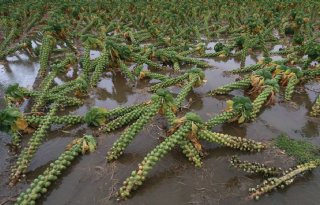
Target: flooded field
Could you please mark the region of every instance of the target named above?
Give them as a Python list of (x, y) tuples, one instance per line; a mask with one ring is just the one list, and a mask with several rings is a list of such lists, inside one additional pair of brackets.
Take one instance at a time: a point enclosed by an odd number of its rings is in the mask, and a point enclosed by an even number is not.
[(205, 1), (128, 0), (124, 1), (23, 0), (19, 1), (0, 0), (0, 205), (84, 205), (89, 204), (136, 205), (188, 204), (211, 205), (267, 205), (271, 204), (292, 205), (318, 205), (320, 200), (320, 137), (320, 2), (312, 0), (302, 2), (298, 0), (252, 1), (217, 0)]
[[(40, 200), (44, 205), (83, 204), (223, 204), (309, 204), (319, 204), (320, 170), (316, 170), (295, 182), (295, 186), (273, 193), (257, 202), (246, 199), (248, 187), (253, 187), (260, 182), (260, 179), (230, 167), (228, 160), (232, 155), (236, 154), (245, 159), (289, 167), (294, 161), (275, 149), (269, 149), (258, 154), (248, 154), (211, 144), (205, 143), (205, 149), (206, 155), (203, 160), (203, 167), (195, 169), (178, 150), (172, 152), (155, 167), (142, 187), (128, 200), (118, 202), (115, 194), (121, 183), (131, 172), (149, 151), (161, 141), (165, 135), (166, 123), (161, 117), (156, 117), (138, 136), (128, 148), (119, 160), (111, 163), (106, 163), (105, 157), (107, 152), (122, 131), (97, 136), (98, 147), (96, 152), (76, 160), (72, 165), (50, 189), (50, 193)], [(270, 142), (280, 134), (284, 133), (295, 139), (304, 139), (320, 145), (319, 135), (320, 129), (319, 119), (309, 117), (307, 113), (310, 109), (320, 87), (318, 83), (311, 83), (301, 88), (301, 92), (294, 95), (294, 104), (284, 102), (281, 96), (277, 99), (278, 103), (265, 109), (255, 122), (239, 125), (235, 123), (227, 124), (214, 128), (215, 131), (265, 142)], [(7, 185), (10, 168), (16, 157), (8, 153), (9, 138), (1, 135), (0, 158), (1, 186), (0, 193), (1, 201), (9, 200), (7, 204), (22, 190), (27, 187), (27, 183), (34, 179), (49, 164), (61, 154), (69, 142), (85, 133), (95, 133), (95, 129), (83, 125), (67, 127), (53, 127), (32, 160), (28, 170), (26, 180), (11, 189)], [(112, 109), (119, 106), (136, 104), (149, 99), (150, 95), (145, 88), (154, 82), (142, 81), (133, 84), (128, 82), (118, 73), (112, 76), (108, 74), (100, 81), (97, 88), (90, 91), (84, 99), (84, 105), (65, 111), (75, 114), (84, 114), (92, 105)], [(210, 65), (205, 71), (207, 83), (200, 87), (193, 90), (189, 96), (189, 105), (183, 108), (181, 113), (193, 110), (206, 120), (222, 111), (226, 106), (225, 102), (233, 95), (243, 95), (243, 91), (233, 91), (230, 96), (219, 96), (215, 97), (207, 96), (207, 92), (213, 89), (236, 79), (238, 75), (227, 75), (223, 72), (240, 67), (239, 62), (234, 58), (226, 60), (212, 59), (205, 59)], [(3, 96), (3, 87), (15, 82), (32, 89), (39, 66), (37, 62), (31, 63), (22, 55), (21, 59), (10, 58), (8, 64), (1, 65), (0, 70), (1, 93)], [(258, 57), (250, 56), (246, 60), (247, 64), (254, 64)], [(67, 79), (56, 77), (55, 82), (60, 83)], [(172, 87), (168, 89), (177, 94), (180, 89)], [(2, 99), (1, 108), (5, 105)]]

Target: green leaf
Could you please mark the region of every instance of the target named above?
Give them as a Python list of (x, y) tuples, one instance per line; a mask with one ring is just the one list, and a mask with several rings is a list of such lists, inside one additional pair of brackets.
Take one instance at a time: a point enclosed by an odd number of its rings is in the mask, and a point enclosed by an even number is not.
[(106, 121), (106, 115), (108, 112), (108, 110), (106, 108), (94, 107), (87, 112), (85, 116), (85, 120), (88, 125), (99, 126), (103, 125)]

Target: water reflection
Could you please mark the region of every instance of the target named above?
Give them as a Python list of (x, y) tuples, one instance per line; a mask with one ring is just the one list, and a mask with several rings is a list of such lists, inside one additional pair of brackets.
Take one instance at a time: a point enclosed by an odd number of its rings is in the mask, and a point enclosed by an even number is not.
[(124, 77), (119, 75), (117, 72), (116, 75), (111, 77), (112, 78), (105, 78), (100, 81), (98, 85), (98, 88), (96, 93), (99, 100), (105, 100), (108, 98), (110, 98), (116, 101), (117, 103), (122, 104), (127, 102), (128, 100), (128, 95), (132, 95), (133, 94), (132, 87)]

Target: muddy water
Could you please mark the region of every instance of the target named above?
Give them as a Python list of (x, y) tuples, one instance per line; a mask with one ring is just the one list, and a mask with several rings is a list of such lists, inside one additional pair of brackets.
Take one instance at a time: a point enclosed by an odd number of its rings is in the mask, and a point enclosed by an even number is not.
[[(106, 135), (101, 135), (97, 139), (99, 145), (97, 151), (87, 156), (83, 156), (74, 162), (41, 200), (39, 204), (49, 205), (86, 204), (123, 204), (127, 205), (144, 204), (160, 205), (165, 204), (257, 204), (262, 205), (273, 204), (296, 205), (305, 204), (309, 205), (319, 204), (320, 170), (318, 169), (296, 181), (294, 185), (284, 190), (263, 197), (257, 202), (246, 199), (248, 187), (253, 187), (261, 182), (258, 177), (248, 175), (229, 166), (228, 158), (236, 153), (243, 159), (266, 161), (267, 164), (290, 166), (293, 162), (274, 150), (268, 150), (258, 154), (248, 154), (204, 142), (207, 155), (203, 160), (203, 168), (195, 168), (181, 153), (178, 148), (170, 153), (156, 165), (143, 185), (133, 195), (132, 199), (118, 202), (114, 196), (121, 184), (147, 153), (155, 147), (165, 135), (166, 123), (162, 117), (156, 117), (136, 138), (118, 161), (108, 164), (105, 159), (106, 153), (120, 134), (122, 130)], [(277, 99), (279, 103), (264, 110), (255, 122), (240, 125), (234, 124), (228, 124), (215, 127), (215, 131), (262, 141), (270, 141), (281, 133), (286, 133), (296, 139), (306, 139), (320, 145), (319, 137), (320, 127), (319, 119), (309, 118), (307, 114), (320, 88), (319, 83), (310, 83), (294, 95), (294, 104), (284, 103), (281, 94)], [(6, 144), (10, 141), (7, 136), (1, 133), (0, 142), (0, 202), (16, 196), (19, 191), (24, 190), (29, 182), (45, 169), (48, 164), (59, 156), (69, 142), (85, 133), (92, 134), (94, 130), (84, 125), (72, 127), (54, 127), (31, 162), (27, 179), (11, 190), (6, 185), (10, 165), (15, 162), (15, 157), (8, 154)], [(145, 88), (150, 85), (148, 81), (141, 81), (134, 85), (128, 82), (118, 73), (106, 73), (96, 89), (91, 90), (82, 107), (65, 110), (76, 114), (84, 114), (91, 106), (98, 106), (111, 109), (123, 105), (130, 105), (148, 100), (150, 95)], [(205, 94), (216, 87), (235, 80), (240, 76), (235, 75), (229, 76), (222, 72), (240, 67), (236, 59), (223, 60), (219, 59), (205, 59), (211, 66), (205, 71), (207, 82), (204, 86), (194, 89), (188, 97), (189, 105), (183, 108), (183, 112), (194, 111), (207, 119), (222, 111), (226, 106), (225, 101), (235, 95), (243, 95), (243, 91), (235, 91), (227, 96), (210, 97)], [(26, 87), (32, 87), (39, 65), (35, 63), (31, 63), (25, 58), (17, 59), (13, 57), (6, 66), (0, 65), (0, 87), (2, 96), (4, 87), (13, 82), (17, 82)], [(246, 64), (254, 64), (257, 60), (257, 56), (248, 56)], [(55, 80), (58, 84), (67, 79), (61, 77)], [(178, 93), (180, 89), (171, 87), (172, 93)], [(72, 70), (69, 77), (73, 78), (77, 70)], [(3, 99), (1, 99), (0, 106), (4, 106)]]

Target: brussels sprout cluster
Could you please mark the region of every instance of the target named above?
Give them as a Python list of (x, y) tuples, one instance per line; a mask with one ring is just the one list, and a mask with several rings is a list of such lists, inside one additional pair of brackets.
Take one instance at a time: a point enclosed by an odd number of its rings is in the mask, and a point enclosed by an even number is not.
[(166, 80), (152, 86), (151, 85), (151, 90), (154, 91), (155, 91), (161, 88), (165, 88), (179, 83), (188, 78), (190, 74), (186, 73), (182, 75), (174, 78), (170, 78)]
[(173, 70), (176, 72), (180, 71), (180, 65), (178, 61), (174, 61), (173, 64)]
[(70, 97), (64, 96), (71, 92), (78, 89), (82, 91), (86, 90), (87, 88), (87, 83), (82, 79), (84, 78), (80, 77), (75, 80), (69, 82), (62, 85), (56, 86), (46, 92), (45, 91), (41, 92), (39, 92), (39, 96), (35, 98), (35, 103), (32, 108), (32, 112), (36, 112), (40, 109), (49, 101), (58, 101), (66, 106), (71, 106), (80, 105), (84, 102), (78, 99), (73, 97)]
[(139, 64), (146, 64), (151, 67), (154, 68), (156, 68), (162, 70), (162, 67), (158, 64), (156, 63), (151, 60), (150, 60), (146, 57), (136, 53), (131, 53), (131, 56), (135, 62), (136, 61)]
[[(239, 50), (240, 60), (241, 65), (244, 65), (246, 60), (247, 54), (248, 56), (248, 51), (250, 47), (251, 46), (248, 38), (247, 37), (244, 43), (244, 46), (240, 52)], [(236, 53), (235, 55), (237, 55)]]
[(311, 110), (310, 115), (315, 117), (320, 115), (320, 96), (319, 94), (313, 106), (312, 107), (312, 112)]
[(253, 102), (252, 105), (253, 105), (253, 109), (251, 114), (251, 118), (254, 119), (255, 119), (257, 115), (260, 111), (262, 107), (266, 102), (270, 95), (274, 92), (274, 88), (271, 86), (266, 86), (263, 90), (257, 97)]
[(140, 74), (143, 70), (144, 66), (143, 64), (137, 64), (133, 69), (133, 74), (139, 78), (140, 78)]
[(303, 70), (304, 79), (305, 77), (306, 79), (307, 80), (314, 79), (319, 76), (320, 76), (320, 69), (318, 68), (319, 69), (315, 69)]
[(289, 78), (288, 83), (285, 90), (285, 100), (289, 101), (293, 98), (292, 97), (295, 87), (299, 82), (299, 81), (296, 75), (293, 75), (293, 76)]
[(197, 80), (194, 85), (196, 87), (198, 87), (202, 85), (203, 83), (204, 77), (205, 79), (205, 74), (202, 69), (195, 67), (194, 67), (186, 72), (189, 73), (189, 81), (191, 81), (191, 79), (195, 76), (197, 76)]
[(156, 115), (161, 106), (161, 102), (158, 96), (153, 96), (152, 103), (144, 113), (144, 115), (141, 115), (136, 122), (135, 122), (122, 133), (119, 139), (114, 143), (112, 148), (111, 149), (107, 154), (107, 160), (110, 161), (115, 160), (121, 155), (122, 155), (124, 150), (130, 143), (139, 132), (143, 129), (144, 125)]
[(166, 75), (161, 74), (148, 71), (141, 71), (139, 75), (139, 79), (149, 78), (152, 79), (156, 79), (162, 81), (167, 80), (168, 78), (168, 76)]
[[(52, 119), (52, 124), (58, 124), (71, 125), (80, 124), (85, 122), (84, 117), (76, 115), (66, 115), (62, 116), (53, 116)], [(45, 120), (46, 116), (45, 116), (29, 115), (31, 116), (26, 116), (24, 117), (28, 123), (29, 124), (34, 124), (38, 125)]]
[(251, 80), (250, 78), (246, 78), (235, 82), (230, 83), (217, 88), (215, 90), (211, 91), (210, 91), (209, 95), (214, 96), (212, 95), (223, 94), (227, 94), (232, 91), (238, 89), (246, 89), (250, 87), (251, 85)]
[(64, 69), (70, 64), (74, 63), (75, 59), (74, 55), (72, 54), (67, 54), (64, 60), (52, 65), (53, 70), (44, 78), (39, 86), (40, 90), (44, 92), (45, 91), (49, 90), (52, 84), (54, 79), (58, 73)]
[(129, 70), (127, 65), (120, 59), (118, 61), (121, 73), (132, 81), (132, 82), (135, 81), (135, 77), (130, 70)]
[(171, 127), (175, 124), (176, 116), (173, 110), (172, 111), (172, 107), (166, 104), (164, 106), (163, 104), (164, 114), (165, 116), (168, 121), (170, 127)]
[(138, 119), (147, 109), (147, 107), (139, 107), (141, 108), (137, 108), (115, 119), (101, 127), (99, 130), (103, 132), (110, 132), (115, 130), (119, 128), (129, 124)]
[(262, 164), (255, 162), (242, 161), (236, 156), (232, 156), (232, 157), (230, 160), (230, 164), (234, 167), (242, 170), (248, 173), (253, 174), (261, 174), (267, 176), (272, 176), (279, 175), (282, 171), (282, 169), (281, 168), (273, 167), (269, 167), (264, 164)]
[(188, 160), (194, 163), (195, 167), (201, 167), (202, 165), (201, 157), (201, 153), (196, 149), (192, 142), (185, 138), (184, 138), (177, 142), (182, 150), (182, 153), (185, 154)]
[(270, 52), (270, 55), (288, 55), (294, 52), (294, 49), (290, 48), (289, 49), (285, 49), (277, 51), (274, 51)]
[(265, 180), (264, 180), (262, 184), (257, 186), (256, 188), (249, 188), (250, 196), (253, 200), (254, 199), (258, 200), (260, 197), (262, 195), (277, 189), (278, 188), (284, 188), (292, 183), (296, 177), (303, 173), (304, 173), (309, 170), (311, 170), (319, 166), (319, 162), (320, 161), (316, 160), (315, 161), (311, 161), (297, 166), (288, 170), (284, 171), (282, 175), (278, 177), (272, 177)]
[(17, 51), (22, 50), (20, 49), (25, 49), (29, 47), (30, 48), (31, 41), (27, 40), (29, 41), (23, 42), (22, 42), (14, 46), (7, 49), (8, 50), (2, 51), (0, 48), (0, 59), (4, 59), (7, 56), (16, 52)]
[[(37, 92), (30, 92), (30, 96), (33, 97), (33, 96), (36, 97), (43, 96), (43, 97), (40, 101), (39, 99), (41, 98), (36, 99), (37, 101), (33, 106), (34, 112), (40, 108), (41, 108), (44, 106), (39, 104), (44, 104), (58, 101), (65, 102), (65, 106), (68, 106), (67, 102), (68, 101), (70, 100), (70, 103), (69, 107), (70, 106), (72, 106), (72, 104), (77, 105), (78, 103), (78, 105), (82, 104), (82, 101), (79, 99), (74, 97), (70, 97), (62, 96), (58, 94), (50, 93), (50, 92), (48, 93), (40, 91), (41, 92), (35, 91)], [(74, 103), (71, 103), (71, 102), (75, 102)]]
[(228, 53), (227, 54), (225, 50), (221, 50), (223, 51), (209, 53), (205, 53), (200, 56), (204, 57), (209, 58), (211, 57), (226, 56)]
[(196, 65), (197, 66), (203, 68), (205, 68), (209, 66), (208, 63), (205, 62), (197, 59), (198, 58), (184, 57), (186, 56), (177, 55), (176, 57), (178, 58), (180, 62), (183, 62)]
[(256, 64), (251, 65), (243, 67), (236, 69), (230, 71), (230, 73), (234, 74), (238, 74), (242, 73), (251, 72), (261, 69), (264, 69), (267, 63), (263, 62), (265, 61), (263, 60), (261, 61)]
[(31, 205), (36, 204), (36, 200), (40, 198), (44, 194), (49, 191), (48, 189), (58, 178), (66, 168), (70, 166), (73, 160), (81, 154), (85, 154), (85, 153), (94, 151), (96, 147), (96, 142), (94, 138), (88, 134), (83, 137), (75, 140), (68, 146), (66, 151), (60, 155), (58, 159), (51, 163), (49, 167), (31, 183), (29, 188), (28, 188), (18, 196), (17, 200), (15, 205)]
[(128, 106), (118, 107), (114, 109), (110, 110), (106, 113), (106, 117), (111, 118), (109, 119), (114, 119), (121, 116), (126, 114), (136, 109), (138, 109), (146, 106), (146, 103), (141, 103), (137, 104)]
[(90, 44), (86, 43), (85, 42), (84, 49), (84, 55), (83, 59), (84, 59), (82, 64), (83, 72), (85, 79), (89, 79), (89, 74), (92, 69), (91, 68), (90, 51), (91, 49)]
[(96, 66), (94, 71), (92, 75), (90, 83), (92, 87), (96, 87), (101, 77), (102, 73), (104, 69), (108, 64), (108, 52), (107, 48), (104, 48), (102, 52), (102, 54), (98, 60), (97, 66)]
[(38, 149), (42, 142), (51, 124), (52, 120), (53, 117), (58, 110), (58, 103), (54, 103), (51, 108), (46, 117), (41, 123), (30, 139), (27, 146), (22, 151), (17, 160), (16, 164), (17, 165), (12, 167), (11, 171), (10, 180), (10, 185), (14, 185), (26, 171), (29, 164), (33, 156)]
[(54, 79), (56, 76), (59, 70), (55, 69), (51, 72), (44, 78), (39, 86), (40, 90), (41, 90), (40, 95), (35, 97), (35, 104), (32, 109), (33, 109), (34, 113), (35, 112), (45, 104), (46, 100), (47, 96), (48, 98), (48, 94), (47, 92), (52, 84)]
[[(80, 34), (84, 34), (91, 30), (92, 28), (93, 27), (97, 24), (98, 20), (98, 18), (94, 17), (93, 17), (91, 21), (80, 31)], [(91, 44), (89, 43), (88, 43), (89, 45)]]
[(185, 100), (187, 96), (192, 89), (194, 85), (198, 80), (199, 76), (196, 74), (190, 74), (191, 76), (187, 84), (183, 86), (182, 90), (181, 90), (176, 99), (176, 104), (179, 108)]
[[(135, 105), (131, 106), (123, 107), (116, 108), (112, 110), (107, 110), (103, 108), (94, 107), (89, 110), (86, 114), (85, 116), (71, 115), (57, 116), (53, 116), (52, 119), (52, 124), (63, 124), (72, 125), (84, 123), (86, 122), (88, 125), (101, 126), (100, 130), (103, 130), (103, 128), (108, 127), (109, 124), (114, 122), (117, 126), (119, 126), (118, 122), (120, 122), (114, 120), (107, 124), (107, 126), (103, 125), (106, 121), (108, 119), (116, 118), (120, 116), (124, 115), (138, 109), (139, 109), (146, 105), (143, 103)], [(25, 116), (25, 118), (29, 124), (40, 124), (44, 120), (46, 116), (40, 116), (33, 115), (29, 116)], [(137, 115), (138, 119), (139, 115)]]
[[(78, 80), (78, 79), (70, 81), (69, 81), (60, 85), (55, 86), (52, 88), (50, 90), (51, 93), (58, 93), (63, 91), (71, 87), (73, 88), (77, 86), (78, 86), (79, 81)], [(66, 93), (65, 91), (64, 93)]]
[(45, 35), (43, 38), (42, 44), (40, 50), (40, 57), (39, 55), (40, 61), (40, 69), (39, 71), (41, 76), (43, 77), (46, 75), (48, 66), (49, 58), (52, 48), (54, 47), (55, 41), (54, 37), (50, 35)]
[(58, 71), (59, 70), (55, 69), (52, 71), (44, 78), (39, 86), (40, 90), (43, 91), (47, 91), (50, 87), (52, 85), (53, 81), (56, 76), (58, 72)]
[[(66, 83), (65, 82), (66, 86), (61, 85), (61, 87), (55, 86), (57, 87), (51, 88), (53, 89), (49, 91), (52, 93), (54, 93), (58, 95), (66, 95), (73, 92), (73, 91), (78, 90), (82, 92), (85, 92), (87, 90), (88, 86), (88, 84), (82, 76), (80, 77), (78, 77), (75, 81), (74, 79), (74, 83)], [(59, 87), (56, 89), (54, 88)]]
[(171, 135), (166, 138), (165, 140), (158, 145), (149, 153), (147, 155), (144, 159), (138, 166), (138, 170), (132, 172), (130, 177), (129, 177), (123, 182), (123, 186), (121, 187), (119, 191), (119, 195), (121, 198), (125, 198), (129, 197), (131, 192), (136, 189), (137, 189), (137, 187), (142, 185), (142, 184), (145, 180), (147, 175), (157, 162), (166, 155), (169, 151), (173, 149), (175, 145), (185, 137), (187, 133), (191, 131), (191, 122), (186, 122), (186, 123), (179, 127), (179, 129)]
[(258, 152), (265, 148), (266, 148), (266, 146), (260, 142), (257, 142), (253, 140), (234, 136), (229, 135), (221, 133), (211, 132), (207, 130), (204, 129), (198, 132), (200, 138), (206, 140), (210, 142), (218, 143), (222, 145), (243, 151), (248, 151), (253, 152), (258, 151)]
[(0, 46), (0, 50), (4, 50), (4, 48), (8, 46), (8, 45), (17, 35), (18, 30), (17, 25), (16, 25), (12, 26), (12, 27), (8, 35), (1, 43)]
[(11, 132), (12, 138), (12, 142), (11, 140), (12, 145), (16, 148), (20, 148), (21, 144), (20, 146), (21, 141), (21, 137), (19, 133), (17, 132)]
[(72, 106), (76, 106), (84, 104), (82, 103), (84, 102), (79, 99), (75, 97), (60, 97), (62, 98), (55, 100), (60, 103), (59, 104), (59, 105), (65, 107)]
[[(263, 60), (262, 63), (259, 63), (252, 65), (237, 69), (235, 69), (229, 72), (229, 73), (234, 74), (238, 74), (242, 73), (251, 72), (262, 69), (269, 70), (274, 70), (274, 66), (275, 66), (279, 63), (283, 64), (282, 63), (284, 62), (281, 62), (277, 61), (273, 62), (270, 66), (269, 63), (265, 63)], [(274, 65), (273, 64), (274, 62)]]
[(187, 56), (192, 54), (196, 52), (200, 53), (198, 54), (203, 54), (205, 49), (205, 44), (201, 43), (198, 44), (194, 46), (191, 46), (191, 49), (190, 47), (186, 48), (182, 48), (184, 49), (188, 49), (181, 52), (179, 52), (179, 55), (183, 56)]
[(214, 116), (214, 117), (208, 120), (205, 124), (207, 127), (211, 129), (212, 128), (220, 124), (222, 124), (229, 121), (234, 118), (237, 117), (238, 113), (234, 112), (232, 112), (226, 111)]
[(44, 93), (43, 95), (42, 95), (37, 98), (35, 98), (35, 102), (33, 106), (31, 111), (33, 112), (37, 112), (38, 111), (44, 107), (46, 101), (46, 97)]

